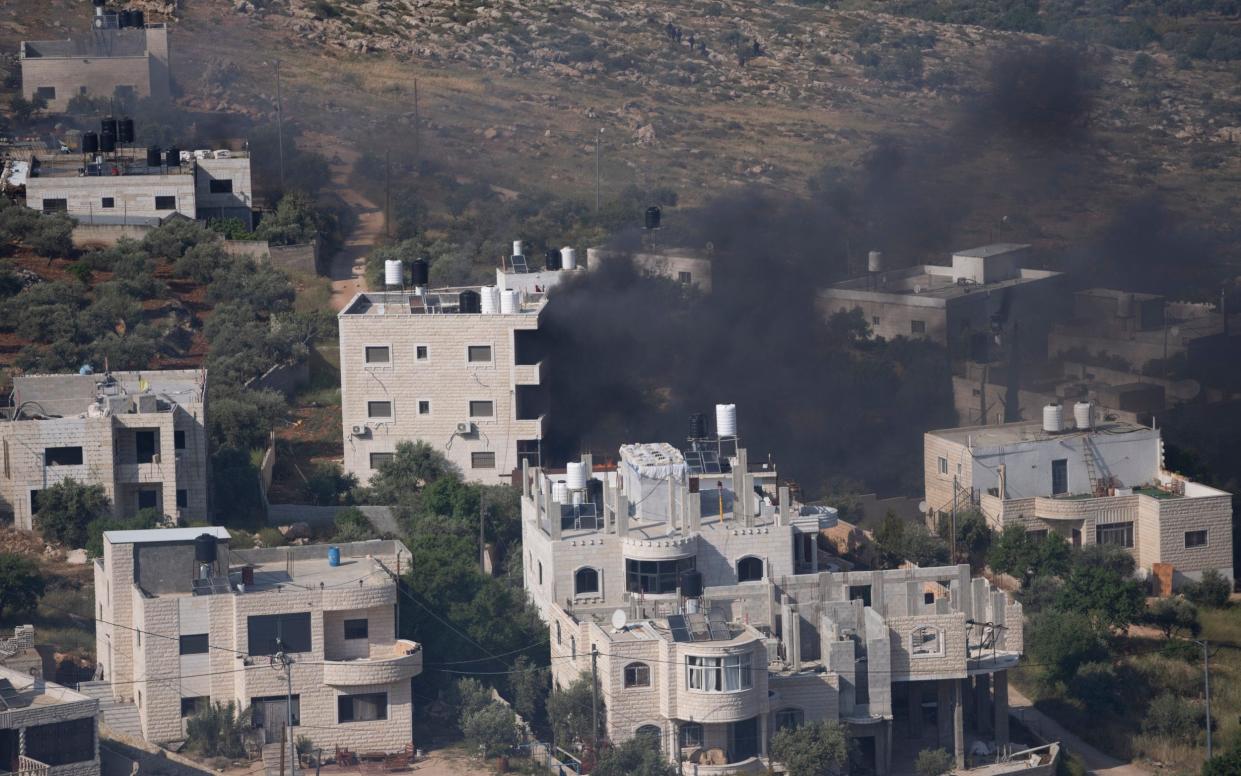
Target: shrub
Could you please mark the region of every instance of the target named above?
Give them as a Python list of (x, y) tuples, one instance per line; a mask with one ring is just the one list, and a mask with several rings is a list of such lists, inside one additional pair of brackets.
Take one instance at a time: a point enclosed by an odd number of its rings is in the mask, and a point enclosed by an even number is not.
[(36, 564), (32, 559), (13, 553), (0, 553), (0, 617), (7, 615), (14, 616), (34, 611), (38, 601), (45, 591), (45, 583)]
[(1074, 676), (1081, 665), (1107, 659), (1109, 655), (1091, 620), (1084, 613), (1072, 612), (1044, 611), (1031, 618), (1027, 631), (1027, 655), (1030, 661), (1042, 665), (1045, 679), (1052, 683), (1064, 683)]
[(1193, 642), (1178, 639), (1172, 639), (1164, 643), (1159, 654), (1170, 659), (1179, 660), (1189, 663), (1196, 663), (1202, 656), (1201, 648)]
[(70, 478), (41, 490), (38, 495), (38, 507), (34, 517), (35, 525), (44, 537), (71, 547), (84, 547), (88, 538), (87, 526), (94, 520), (110, 514), (111, 504), (101, 484), (86, 485)]
[(484, 759), (490, 754), (505, 751), (516, 745), (518, 741), (518, 731), (515, 713), (508, 705), (500, 701), (493, 701), (464, 718), (462, 725), (462, 731), (468, 743), (480, 750)]
[(915, 762), (915, 770), (918, 776), (942, 776), (952, 772), (955, 766), (954, 757), (943, 748), (926, 749), (919, 752)]
[(1142, 722), (1142, 728), (1144, 732), (1162, 736), (1170, 739), (1196, 741), (1203, 724), (1203, 712), (1187, 701), (1170, 693), (1164, 693), (1155, 698), (1151, 703)]
[(257, 543), (264, 547), (276, 547), (283, 546), (286, 542), (284, 535), (276, 527), (264, 527), (259, 530), (256, 535)]
[(1115, 670), (1111, 664), (1106, 662), (1089, 662), (1081, 665), (1069, 681), (1068, 686), (1070, 693), (1084, 704), (1090, 712), (1111, 712), (1120, 710), (1119, 684)]
[(377, 533), (374, 529), (369, 519), (363, 512), (355, 507), (339, 510), (334, 519), (334, 530), (333, 541), (342, 542), (362, 541), (377, 538)]
[(238, 712), (235, 702), (230, 701), (225, 704), (218, 703), (212, 704), (198, 713), (190, 717), (186, 724), (187, 742), (186, 746), (192, 752), (204, 757), (218, 757), (237, 758), (245, 756), (244, 731), (250, 727), (250, 709)]
[(1171, 639), (1175, 634), (1186, 633), (1195, 636), (1200, 632), (1201, 627), (1198, 621), (1198, 612), (1194, 604), (1182, 597), (1159, 599), (1149, 606), (1141, 621), (1158, 628), (1163, 632), (1165, 639)]
[(359, 484), (355, 475), (345, 473), (339, 464), (332, 462), (321, 462), (316, 464), (310, 475), (303, 484), (303, 490), (307, 498), (315, 505), (327, 506), (338, 504), (343, 494), (348, 493)]
[(1207, 569), (1202, 572), (1201, 580), (1188, 583), (1183, 588), (1183, 595), (1191, 602), (1201, 607), (1212, 608), (1220, 608), (1227, 604), (1231, 595), (1233, 587), (1231, 582), (1216, 569)]

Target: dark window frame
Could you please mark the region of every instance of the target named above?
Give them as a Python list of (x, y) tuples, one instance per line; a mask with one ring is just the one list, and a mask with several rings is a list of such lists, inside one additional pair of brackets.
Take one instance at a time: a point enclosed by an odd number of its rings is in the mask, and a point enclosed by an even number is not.
[[(263, 615), (250, 615), (247, 620), (247, 629), (248, 653), (253, 656), (275, 655), (278, 650), (275, 640), (282, 640), (288, 652), (297, 653), (311, 652), (313, 645), (313, 637), (311, 631), (311, 616), (309, 612), (290, 613)], [(256, 629), (256, 625), (265, 627), (269, 622), (272, 627)]]
[(101, 197), (101, 208), (106, 209), (113, 209), (115, 206), (115, 202), (114, 197)]
[(395, 452), (371, 452), (369, 455), (369, 462), (371, 470), (377, 470), (385, 463), (395, 460)]
[[(339, 724), (358, 722), (370, 722), (388, 720), (388, 693), (386, 692), (372, 693), (344, 694), (337, 697), (337, 718)], [(357, 719), (357, 708), (355, 702), (363, 699), (367, 699), (377, 704), (378, 713), (375, 717), (366, 719)], [(383, 699), (380, 703), (378, 699)]]
[[(598, 570), (592, 567), (583, 567), (574, 572), (574, 595), (598, 594), (600, 591), (600, 575)], [(586, 585), (582, 584), (587, 581)]]
[(209, 194), (233, 194), (233, 179), (210, 179), (208, 183)]
[(180, 706), (181, 710), (180, 715), (183, 718), (188, 718), (200, 713), (210, 705), (210, 696), (192, 696), (180, 698)]
[[(496, 455), (494, 451), (476, 451), (471, 453), (471, 469), (492, 469), (496, 468)], [(489, 456), (490, 462), (487, 462)]]
[[(494, 361), (493, 354), (493, 349), (491, 345), (467, 345), (467, 362), (472, 364), (483, 363), (491, 363)], [(485, 358), (475, 357), (484, 355), (485, 350)]]
[[(757, 581), (761, 581), (764, 577), (764, 564), (762, 559), (755, 556), (746, 556), (737, 560), (736, 569), (738, 582)], [(754, 564), (757, 564), (757, 575), (755, 572)]]
[(1054, 459), (1051, 463), (1051, 491), (1053, 496), (1065, 494), (1069, 493), (1069, 482), (1068, 459)]
[(177, 210), (176, 195), (159, 195), (154, 197), (154, 209), (158, 211), (163, 210)]
[(83, 446), (61, 446), (44, 448), (44, 466), (65, 466), (82, 465), (84, 461), (84, 455)]
[(343, 631), (345, 640), (361, 640), (369, 638), (369, 621), (365, 618), (356, 618), (343, 620)]
[(687, 558), (663, 561), (626, 559), (626, 591), (631, 592), (638, 592), (646, 594), (670, 594), (678, 591), (680, 575), (686, 571), (695, 569), (695, 558), (691, 556)]
[(176, 489), (175, 494), (176, 504), (177, 508), (183, 509), (188, 507), (188, 490), (184, 489)]
[(1131, 550), (1135, 545), (1134, 522), (1122, 522), (1121, 523), (1097, 524), (1095, 528), (1096, 536), (1096, 544), (1117, 546)]
[(623, 687), (627, 689), (630, 688), (642, 688), (651, 686), (651, 676), (650, 667), (647, 663), (636, 661), (626, 665), (623, 670)]
[[(1199, 529), (1184, 532), (1184, 549), (1195, 549), (1209, 546), (1209, 529)], [(1191, 544), (1191, 535), (1195, 539)]]
[[(367, 417), (370, 419), (391, 419), (394, 415), (394, 403), (388, 400), (367, 401)], [(377, 414), (376, 410), (381, 409), (386, 406), (386, 414)]]
[[(495, 403), (491, 400), (470, 400), (468, 403), (468, 413), (470, 418), (495, 418)], [(478, 411), (483, 409), (482, 405), (486, 405), (486, 413)]]
[[(391, 364), (391, 346), (383, 345), (364, 346), (364, 360), (366, 364), (382, 364), (387, 365)], [(383, 356), (382, 358), (374, 357), (379, 355)]]

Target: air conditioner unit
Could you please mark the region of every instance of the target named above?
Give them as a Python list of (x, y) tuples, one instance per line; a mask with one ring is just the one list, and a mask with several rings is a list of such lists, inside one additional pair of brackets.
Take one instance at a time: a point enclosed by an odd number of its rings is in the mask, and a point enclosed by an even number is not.
[(456, 433), (460, 435), (467, 435), (473, 433), (474, 425), (472, 422), (467, 421), (465, 422), (458, 422), (456, 425)]
[(369, 428), (363, 425), (356, 425), (352, 427), (352, 435), (356, 437), (364, 437), (369, 435)]

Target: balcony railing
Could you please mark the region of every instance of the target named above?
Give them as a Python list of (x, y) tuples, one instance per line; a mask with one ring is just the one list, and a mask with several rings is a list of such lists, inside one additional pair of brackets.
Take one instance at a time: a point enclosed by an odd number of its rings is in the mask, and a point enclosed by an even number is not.
[(407, 680), (421, 673), (423, 662), (421, 647), (417, 642), (399, 639), (390, 647), (373, 649), (369, 657), (349, 660), (325, 660), (323, 666), (324, 675), (323, 682), (329, 685), (357, 685), (386, 684)]
[[(49, 776), (50, 772), (51, 766), (29, 757), (23, 755), (18, 757), (17, 770), (13, 772), (14, 776)], [(11, 772), (0, 770), (0, 774), (7, 774)]]

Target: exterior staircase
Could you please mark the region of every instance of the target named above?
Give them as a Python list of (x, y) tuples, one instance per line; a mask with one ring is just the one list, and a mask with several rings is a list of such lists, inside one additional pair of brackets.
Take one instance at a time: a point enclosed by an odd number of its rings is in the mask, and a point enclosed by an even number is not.
[(118, 702), (113, 696), (111, 684), (105, 681), (90, 681), (78, 683), (77, 688), (79, 693), (98, 700), (103, 723), (115, 731), (142, 739), (140, 716), (135, 704)]

